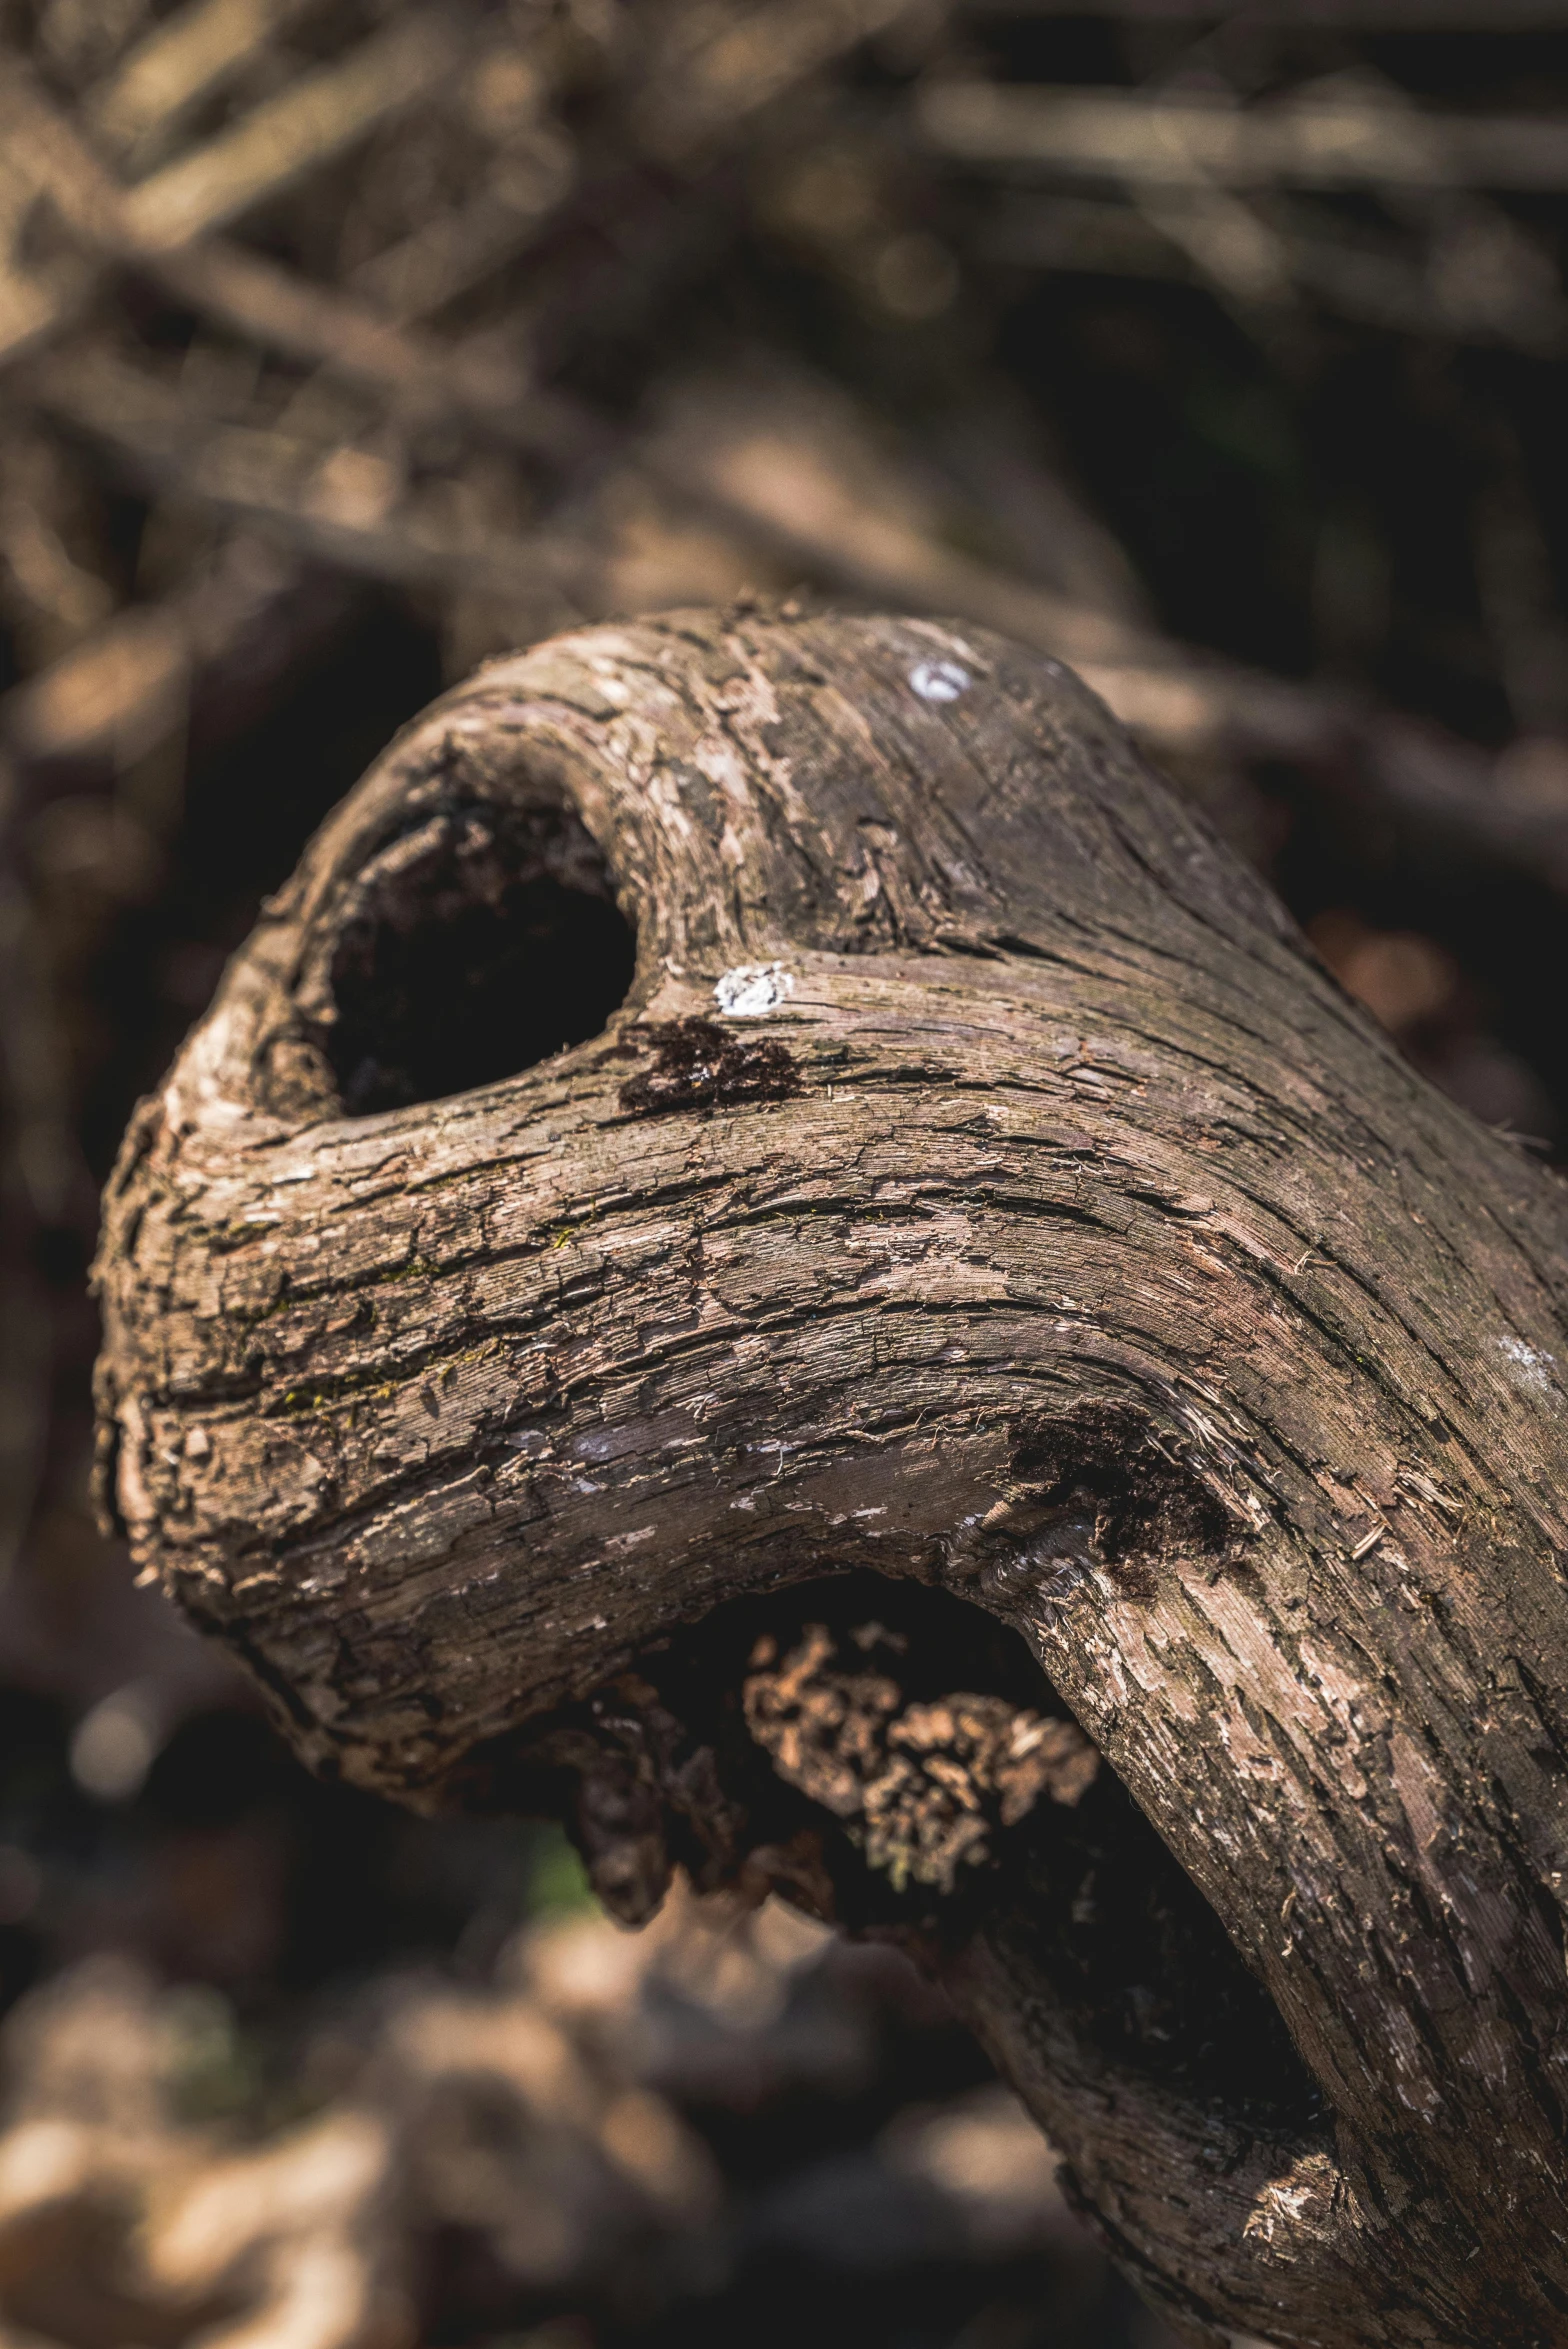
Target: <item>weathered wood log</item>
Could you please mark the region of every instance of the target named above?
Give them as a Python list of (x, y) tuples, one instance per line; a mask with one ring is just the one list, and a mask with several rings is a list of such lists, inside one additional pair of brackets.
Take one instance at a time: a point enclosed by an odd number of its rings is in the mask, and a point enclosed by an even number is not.
[[(416, 1804), (568, 1800), (601, 1882), (628, 1915), (655, 1901), (672, 1850), (703, 1880), (752, 1872), (918, 1941), (1059, 2146), (1118, 2257), (1192, 2339), (1385, 2349), (1568, 2340), (1568, 2023), (1562, 1914), (1568, 1839), (1565, 1197), (1559, 1184), (1425, 1086), (1316, 964), (1279, 908), (1145, 765), (1070, 674), (997, 639), (919, 622), (738, 612), (587, 631), (487, 668), (410, 729), (322, 829), (128, 1139), (109, 1194), (102, 1259), (104, 1492), (145, 1568), (248, 1663), (313, 1765)], [(955, 1689), (1075, 1716), (1103, 1756), (1101, 1782), (1009, 1830), (953, 1896), (879, 1879), (847, 1831), (748, 1742), (739, 1684), (809, 1617), (900, 1659), (915, 1698)]]

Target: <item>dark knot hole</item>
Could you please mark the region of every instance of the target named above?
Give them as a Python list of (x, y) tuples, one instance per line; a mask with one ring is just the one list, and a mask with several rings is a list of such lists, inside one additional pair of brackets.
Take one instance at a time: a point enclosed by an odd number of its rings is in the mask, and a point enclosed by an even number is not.
[(576, 813), (561, 806), (502, 808), (471, 802), (443, 807), (385, 845), (361, 873), (331, 960), (332, 1020), (323, 1037), (345, 1112), (357, 1116), (439, 1099), (503, 1080), (599, 1033), (627, 996), (636, 963), (636, 934), (616, 905), (604, 858)]

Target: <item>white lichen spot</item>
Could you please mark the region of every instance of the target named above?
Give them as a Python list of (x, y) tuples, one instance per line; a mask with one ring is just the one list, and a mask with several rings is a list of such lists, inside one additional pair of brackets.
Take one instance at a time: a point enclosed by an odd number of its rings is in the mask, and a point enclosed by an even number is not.
[(763, 1015), (773, 1010), (794, 992), (795, 977), (777, 961), (766, 965), (737, 966), (725, 972), (712, 990), (719, 1010), (729, 1017), (751, 1017)]
[(949, 703), (955, 701), (970, 687), (972, 680), (970, 672), (958, 662), (949, 660), (921, 661), (909, 671), (909, 683), (916, 694), (925, 701), (936, 703)]
[(1519, 1391), (1538, 1396), (1547, 1396), (1553, 1392), (1552, 1372), (1555, 1368), (1555, 1358), (1532, 1347), (1512, 1334), (1497, 1338), (1495, 1345), (1504, 1362), (1506, 1373)]

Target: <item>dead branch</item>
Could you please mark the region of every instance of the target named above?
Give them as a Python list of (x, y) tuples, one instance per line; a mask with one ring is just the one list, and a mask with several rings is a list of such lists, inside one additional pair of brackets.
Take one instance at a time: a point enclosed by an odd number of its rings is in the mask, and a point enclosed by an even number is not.
[[(1564, 2199), (1554, 1751), (1568, 1743), (1558, 1367), (1568, 1348), (1561, 1187), (1425, 1087), (1307, 957), (1272, 901), (1150, 774), (1062, 666), (957, 624), (736, 614), (586, 631), (487, 670), (406, 736), (319, 837), (124, 1149), (102, 1249), (104, 1485), (140, 1561), (251, 1666), (288, 1734), (317, 1762), (415, 1803), (560, 1804), (625, 1914), (645, 1913), (680, 1858), (705, 1882), (775, 1880), (816, 1910), (903, 1930), (941, 1973), (1058, 2145), (1122, 2256), (1199, 2343), (1245, 2334), (1352, 2349), (1539, 2342), (1556, 2322)], [(953, 1891), (895, 1889), (812, 1791), (779, 1688), (744, 1709), (748, 1659), (891, 1628), (878, 1717), (930, 1738), (924, 1771), (963, 1810), (984, 1740), (1065, 1704), (1107, 1764), (1073, 1804), (1036, 1802)]]
[(460, 54), (449, 11), (433, 8), (403, 15), (340, 62), (301, 79), (201, 148), (137, 183), (124, 200), (124, 213), (132, 238), (152, 250), (173, 248), (228, 223), (261, 200), (284, 189), (426, 93)]
[(275, 547), (237, 533), (195, 570), (180, 593), (160, 603), (129, 606), (0, 701), (0, 738), (20, 768), (122, 772), (169, 734), (192, 726), (205, 739), (223, 740), (253, 720), (277, 678), (307, 653), (329, 642), (349, 602), (339, 582), (304, 573)]
[(134, 176), (143, 176), (161, 146), (196, 105), (229, 82), (309, 9), (313, 0), (188, 0), (149, 30), (85, 98), (82, 106), (96, 133)]
[(1085, 92), (953, 82), (931, 83), (919, 102), (920, 127), (940, 152), (965, 162), (1046, 168), (1070, 176), (1167, 185), (1208, 182), (1233, 188), (1289, 184), (1321, 188), (1387, 187), (1429, 189), (1472, 186), (1517, 190), (1558, 190), (1568, 185), (1568, 129), (1538, 117), (1488, 118), (1426, 111), (1415, 124), (1363, 99), (1316, 94), (1264, 109), (1166, 94)]

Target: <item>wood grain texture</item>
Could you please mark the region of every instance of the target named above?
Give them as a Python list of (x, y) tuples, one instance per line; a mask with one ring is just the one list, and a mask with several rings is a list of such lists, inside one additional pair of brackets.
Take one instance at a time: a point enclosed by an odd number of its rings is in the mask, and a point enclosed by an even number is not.
[[(1097, 2053), (1038, 1965), (1029, 1916), (1001, 1907), (946, 1964), (953, 1989), (1049, 2130), (1122, 2259), (1195, 2340), (1419, 2349), (1568, 2340), (1564, 1871), (1568, 1864), (1565, 1218), (1561, 1186), (1425, 1086), (1319, 968), (1282, 914), (1063, 668), (987, 635), (921, 622), (736, 612), (587, 630), (483, 670), (408, 731), (324, 827), (128, 1138), (109, 1196), (102, 1253), (104, 1490), (142, 1565), (248, 1662), (314, 1766), (427, 1807), (451, 1798), (476, 1747), (589, 1692), (725, 1600), (846, 1567), (938, 1585), (1013, 1624), (1266, 1986), (1334, 2116), (1289, 2142)], [(602, 1031), (514, 1076), (439, 1100), (345, 1116), (350, 985), (463, 891), (495, 905), (509, 869), (592, 897), (593, 842), (638, 942), (632, 991)], [(439, 1040), (460, 1010), (404, 1005)]]

